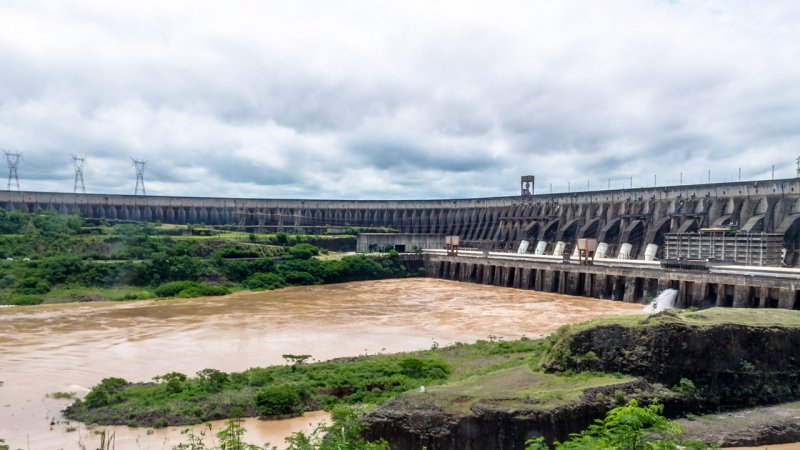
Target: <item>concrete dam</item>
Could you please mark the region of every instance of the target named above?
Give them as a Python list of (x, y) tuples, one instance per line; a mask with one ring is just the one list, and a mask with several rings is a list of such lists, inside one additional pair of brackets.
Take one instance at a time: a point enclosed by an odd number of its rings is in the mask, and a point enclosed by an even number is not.
[(644, 259), (648, 243), (657, 245), (655, 257), (664, 258), (664, 245), (669, 233), (691, 233), (706, 228), (734, 227), (740, 236), (772, 235), (779, 238), (780, 265), (797, 267), (800, 250), (800, 178), (789, 179), (691, 185), (468, 199), (418, 200), (301, 200), (119, 195), (4, 191), (0, 193), (0, 204), (8, 210), (33, 211), (51, 209), (90, 218), (131, 221), (159, 221), (163, 223), (291, 227), (327, 226), (338, 227), (388, 227), (402, 232), (461, 236), (462, 247), (477, 247), (508, 251), (516, 250), (524, 239), (535, 245), (536, 253), (552, 254), (554, 250), (570, 254), (578, 238), (594, 238), (607, 245), (606, 255), (616, 255), (623, 250), (625, 259)]

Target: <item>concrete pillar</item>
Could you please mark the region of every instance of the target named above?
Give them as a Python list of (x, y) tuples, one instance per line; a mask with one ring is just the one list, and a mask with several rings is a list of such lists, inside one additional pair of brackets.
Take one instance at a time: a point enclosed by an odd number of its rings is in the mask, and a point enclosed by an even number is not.
[(725, 292), (725, 285), (723, 284), (718, 284), (717, 286), (717, 290), (715, 302), (715, 306), (720, 307), (724, 306), (725, 297), (726, 293)]
[(567, 292), (567, 272), (559, 271), (558, 280), (558, 285), (557, 292), (560, 294), (566, 294)]
[(689, 306), (693, 306), (700, 307), (704, 303), (706, 296), (708, 292), (708, 285), (705, 283), (694, 283), (693, 289), (692, 302)]
[(541, 269), (536, 269), (536, 273), (534, 283), (534, 290), (539, 291), (544, 291), (544, 285), (545, 271)]
[(482, 283), (485, 284), (492, 284), (492, 280), (494, 273), (494, 266), (491, 266), (487, 264), (483, 266), (483, 279)]
[(512, 268), (505, 266), (504, 266), (501, 271), (502, 277), (500, 281), (500, 286), (505, 287), (510, 287), (510, 280)]
[(598, 274), (593, 277), (594, 281), (590, 291), (592, 297), (597, 298), (605, 298), (604, 290), (606, 282), (606, 274)]
[(734, 294), (733, 307), (743, 308), (748, 306), (749, 294), (749, 290), (748, 286), (736, 285), (734, 288)]
[(793, 309), (795, 300), (797, 293), (796, 291), (788, 289), (781, 289), (779, 293), (779, 308), (786, 309)]
[(542, 291), (547, 292), (553, 292), (553, 285), (552, 287), (553, 279), (553, 271), (546, 269), (542, 269), (543, 274), (541, 282)]
[(520, 269), (521, 272), (519, 277), (520, 281), (520, 285), (519, 287), (523, 289), (530, 289), (531, 274), (532, 270), (530, 269)]
[(438, 278), (439, 268), (441, 262), (435, 261), (429, 261), (428, 265), (427, 263), (427, 268), (426, 275), (431, 278)]
[(636, 303), (635, 294), (635, 278), (629, 278), (629, 282), (625, 283), (623, 296), (622, 300), (627, 303)]
[(769, 289), (763, 286), (758, 288), (759, 294), (759, 308), (767, 308), (768, 306), (768, 299)]
[(583, 296), (592, 297), (593, 287), (593, 280), (596, 274), (586, 273), (584, 280), (583, 291)]

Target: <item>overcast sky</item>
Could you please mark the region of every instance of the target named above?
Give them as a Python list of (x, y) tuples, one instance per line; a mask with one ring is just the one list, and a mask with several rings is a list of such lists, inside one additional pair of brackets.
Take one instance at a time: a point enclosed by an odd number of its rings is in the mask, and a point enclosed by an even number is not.
[(72, 191), (74, 176), (71, 154), (86, 155), (86, 192), (133, 193), (136, 180), (130, 157), (148, 160), (145, 179), (148, 194), (340, 199), (455, 198), (518, 194), (520, 174), (537, 176), (536, 193), (582, 190), (627, 187), (632, 176), (634, 186), (676, 184), (704, 182), (710, 169), (713, 182), (746, 178), (770, 178), (773, 163), (776, 178), (795, 177), (795, 160), (800, 154), (800, 1), (706, 1), (377, 1), (111, 1), (3, 0), (0, 4), (0, 148), (24, 154), (18, 171), (23, 190)]

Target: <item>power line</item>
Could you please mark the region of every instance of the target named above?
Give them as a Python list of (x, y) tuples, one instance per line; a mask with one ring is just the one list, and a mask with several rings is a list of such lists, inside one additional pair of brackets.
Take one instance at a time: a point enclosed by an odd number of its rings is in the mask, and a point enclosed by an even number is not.
[(83, 171), (85, 164), (85, 156), (80, 156), (72, 155), (73, 163), (75, 169), (75, 173), (74, 188), (73, 192), (77, 194), (79, 186), (82, 193), (86, 192), (85, 188), (83, 175)]
[(146, 195), (144, 181), (144, 172), (146, 167), (147, 161), (138, 160), (131, 158), (136, 171), (137, 180), (136, 180), (135, 195), (139, 195), (139, 189), (141, 184), (141, 195)]
[(5, 155), (9, 170), (8, 181), (8, 190), (11, 191), (12, 181), (15, 184), (17, 192), (21, 190), (17, 171), (20, 163), (22, 159), (22, 153), (12, 153), (3, 149), (4, 156)]

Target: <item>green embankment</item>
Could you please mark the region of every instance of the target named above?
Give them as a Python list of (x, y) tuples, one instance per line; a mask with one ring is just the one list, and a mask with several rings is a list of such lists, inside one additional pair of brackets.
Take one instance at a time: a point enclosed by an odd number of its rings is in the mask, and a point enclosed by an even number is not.
[(338, 240), (355, 238), (351, 235), (291, 235), (284, 233), (262, 235), (189, 226), (169, 226), (153, 224), (132, 224), (100, 225), (89, 223), (79, 217), (48, 212), (26, 213), (0, 211), (0, 304), (27, 305), (76, 301), (131, 300), (158, 297), (220, 295), (243, 289), (273, 289), (285, 286), (319, 284), (418, 275), (407, 272), (394, 255), (376, 256), (350, 256), (334, 255), (309, 243), (334, 243), (336, 248)]

